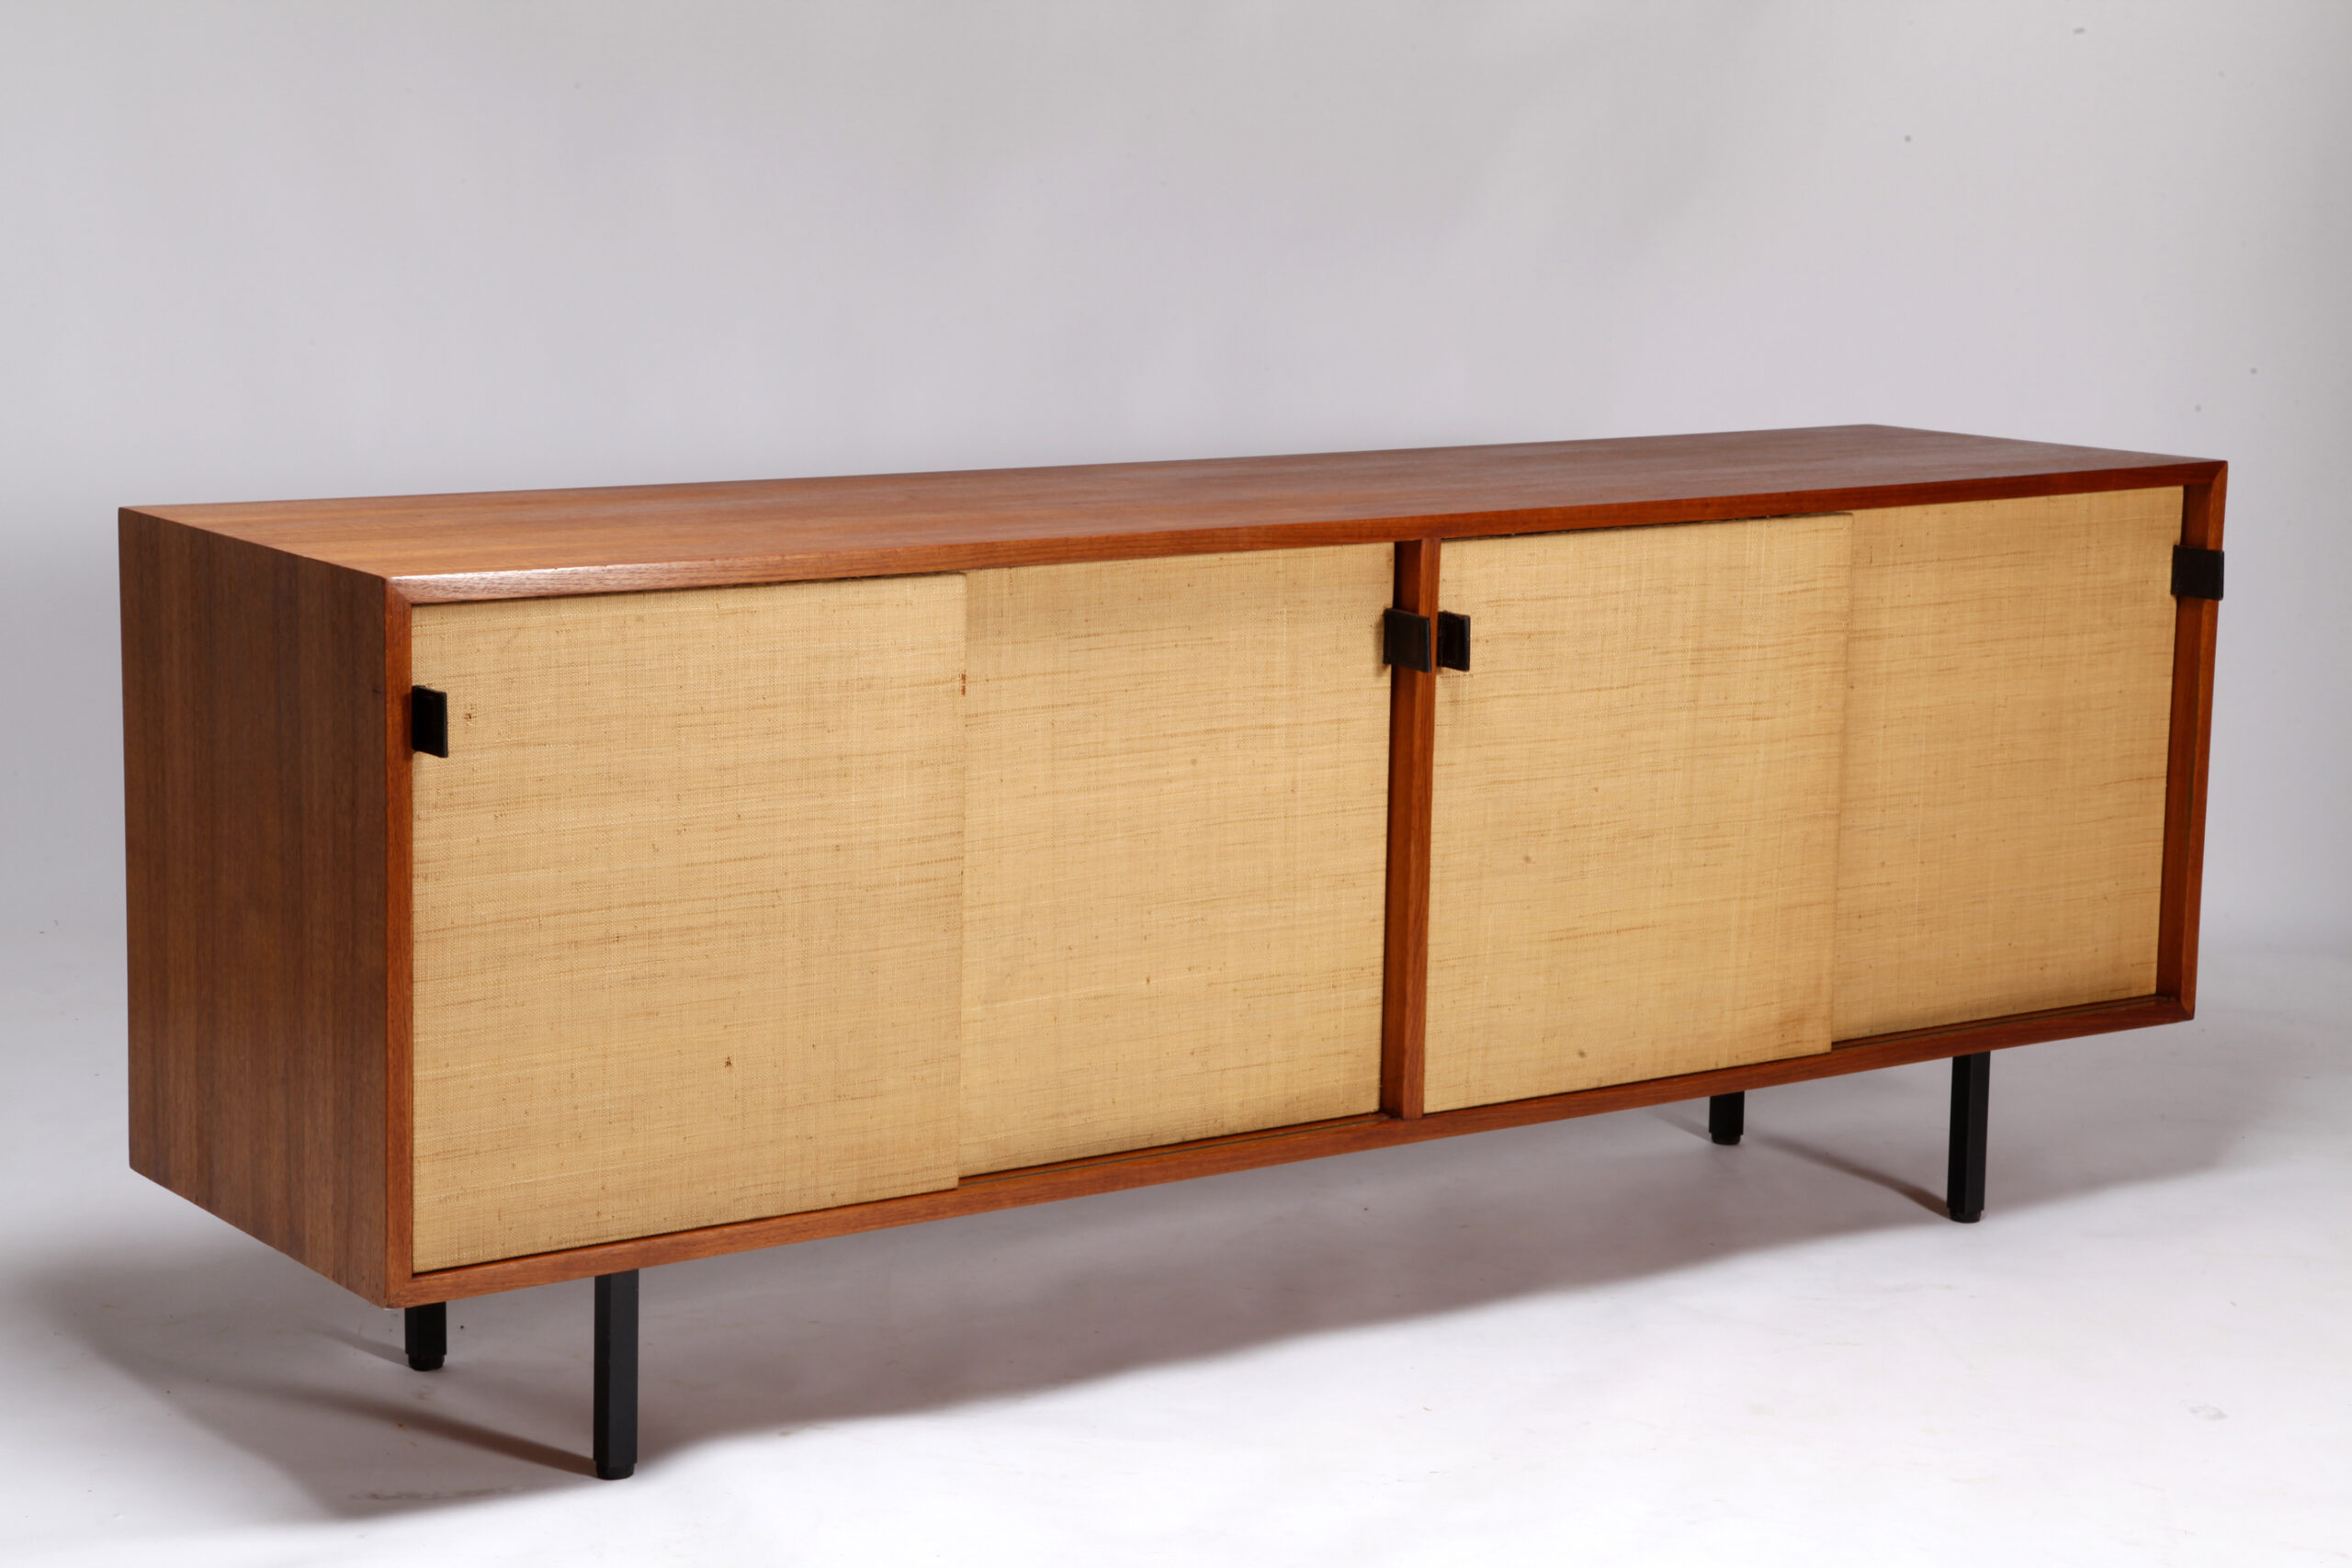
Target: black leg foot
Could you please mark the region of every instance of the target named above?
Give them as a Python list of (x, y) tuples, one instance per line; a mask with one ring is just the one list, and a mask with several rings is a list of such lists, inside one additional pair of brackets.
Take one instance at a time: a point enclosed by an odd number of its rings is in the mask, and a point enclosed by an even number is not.
[(1981, 1219), (1984, 1202), (1990, 1052), (1953, 1057), (1948, 1185), (1948, 1213), (1952, 1221), (1973, 1224)]
[(596, 1476), (609, 1481), (632, 1475), (637, 1456), (639, 1272), (632, 1270), (597, 1277), (594, 1282), (594, 1457)]
[(404, 1339), (408, 1363), (414, 1371), (428, 1371), (443, 1369), (447, 1352), (447, 1303), (433, 1303), (426, 1305), (407, 1307), (404, 1312)]
[(1724, 1145), (1737, 1145), (1743, 1136), (1745, 1097), (1744, 1091), (1710, 1097), (1709, 1104), (1709, 1134), (1713, 1143)]

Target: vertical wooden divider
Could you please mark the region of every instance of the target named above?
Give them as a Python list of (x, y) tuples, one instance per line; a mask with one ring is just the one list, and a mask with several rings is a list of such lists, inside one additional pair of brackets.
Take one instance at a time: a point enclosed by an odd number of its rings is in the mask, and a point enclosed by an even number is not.
[(413, 919), (411, 605), (398, 591), (387, 583), (385, 597), (386, 840), (386, 966), (385, 1116), (386, 1280), (395, 1291), (413, 1279)]
[[(1435, 674), (1399, 667), (1392, 669), (1392, 693), (1381, 1109), (1392, 1117), (1419, 1118), (1423, 1114), (1424, 1057), (1433, 756), (1437, 685)], [(1395, 606), (1430, 618), (1437, 615), (1440, 543), (1432, 538), (1396, 544)]]
[[(2177, 602), (2157, 964), (2157, 993), (2174, 998), (2193, 1014), (2218, 602), (2185, 597)], [(2226, 468), (2209, 483), (2184, 486), (2181, 544), (2189, 547), (2222, 549)]]

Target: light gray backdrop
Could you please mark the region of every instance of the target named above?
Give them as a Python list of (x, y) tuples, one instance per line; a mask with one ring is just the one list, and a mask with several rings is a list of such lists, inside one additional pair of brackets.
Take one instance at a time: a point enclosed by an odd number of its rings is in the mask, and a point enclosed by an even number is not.
[(0, 947), (18, 975), (119, 962), (121, 918), (113, 511), (120, 503), (741, 478), (1879, 422), (2227, 457), (2233, 463), (2207, 885), (2208, 942), (2341, 949), (2352, 932), (2346, 821), (2345, 450), (2352, 425), (2352, 8), (2336, 3), (1576, 4), (643, 3), (7, 4), (0, 29)]
[[(2352, 1298), (2347, 845), (2345, 452), (2352, 427), (2352, 5), (2343, 0), (1855, 0), (1840, 3), (971, 0), (971, 4), (484, 0), (0, 0), (0, 1555), (12, 1568), (633, 1562), (1411, 1568), (1596, 1562), (2225, 1568), (2326, 1560), (2352, 1537), (2342, 1302)], [(669, 1267), (648, 1275), (643, 1470), (612, 1488), (585, 1479), (588, 1291), (575, 1282), (463, 1303), (446, 1373), (413, 1375), (383, 1314), (124, 1169), (114, 508), (131, 502), (647, 481), (1589, 436), (1869, 420), (2223, 457), (2233, 462), (2200, 1019), (2002, 1056), (1985, 1224), (1939, 1217), (1945, 1077), (1930, 1064), (1758, 1095), (1741, 1148), (1713, 1147), (1692, 1105), (1558, 1123)]]

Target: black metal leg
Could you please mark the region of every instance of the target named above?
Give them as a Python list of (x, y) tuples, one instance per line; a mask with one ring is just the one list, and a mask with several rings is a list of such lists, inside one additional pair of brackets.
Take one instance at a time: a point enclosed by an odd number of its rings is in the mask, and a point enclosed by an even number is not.
[(1731, 1145), (1739, 1144), (1744, 1132), (1745, 1092), (1736, 1092), (1710, 1097), (1708, 1123), (1711, 1139), (1717, 1145)]
[(442, 1369), (445, 1363), (447, 1345), (446, 1303), (407, 1307), (404, 1312), (404, 1337), (407, 1360), (413, 1371), (429, 1371)]
[(594, 1346), (594, 1455), (596, 1476), (607, 1480), (627, 1478), (634, 1472), (637, 1452), (639, 1317), (639, 1272), (632, 1270), (595, 1278)]
[(1990, 1052), (1953, 1057), (1948, 1183), (1948, 1215), (1961, 1224), (1980, 1221), (1984, 1204)]

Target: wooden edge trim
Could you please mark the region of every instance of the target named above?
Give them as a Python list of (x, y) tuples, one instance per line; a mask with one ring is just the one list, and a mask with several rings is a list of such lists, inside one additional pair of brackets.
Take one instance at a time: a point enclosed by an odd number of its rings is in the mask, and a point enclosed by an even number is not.
[(387, 868), (385, 926), (387, 947), (385, 1201), (386, 1278), (400, 1291), (413, 1279), (413, 907), (411, 606), (396, 587), (385, 588), (384, 713), (386, 728), (385, 840)]
[[(1380, 1109), (1389, 1116), (1412, 1119), (1422, 1116), (1433, 752), (1437, 681), (1434, 672), (1395, 667), (1392, 674)], [(1402, 540), (1396, 545), (1395, 606), (1428, 617), (1437, 614), (1440, 544), (1434, 540)]]
[(2030, 1043), (2185, 1021), (2189, 1012), (2172, 998), (2154, 996), (1854, 1040), (1825, 1052), (1770, 1062), (1402, 1119), (1385, 1114), (1354, 1117), (976, 1177), (951, 1190), (447, 1269), (413, 1277), (393, 1292), (386, 1305), (422, 1304), (797, 1242), (1249, 1169), (1312, 1158), (1781, 1085)]
[[(2191, 1014), (2194, 1010), (2215, 653), (2219, 604), (2208, 599), (2177, 600), (2158, 938), (2157, 990), (2175, 998)], [(2226, 480), (2225, 468), (2208, 483), (2184, 487), (2181, 545), (2221, 549)]]
[(698, 559), (394, 577), (392, 584), (413, 604), (962, 571), (978, 569), (1286, 548), (1715, 521), (2211, 483), (2224, 465), (2198, 460), (2121, 468), (2002, 476), (1953, 480), (1627, 502), (1573, 507), (1272, 524), (1249, 526), (828, 548)]

